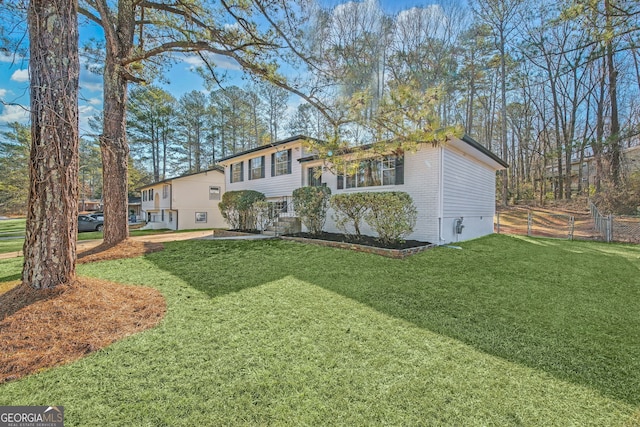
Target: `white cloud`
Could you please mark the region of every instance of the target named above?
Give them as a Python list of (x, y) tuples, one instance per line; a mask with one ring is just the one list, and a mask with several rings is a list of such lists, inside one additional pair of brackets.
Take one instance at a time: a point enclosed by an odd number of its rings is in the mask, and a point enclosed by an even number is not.
[(2, 98), (6, 96), (8, 92), (6, 89), (4, 89), (0, 88), (0, 98)]
[(79, 105), (78, 110), (80, 115), (91, 115), (96, 111), (94, 107), (90, 105)]
[[(211, 63), (215, 65), (215, 68), (227, 70), (242, 71), (242, 67), (233, 59), (223, 55), (217, 54), (208, 54), (208, 59)], [(194, 55), (190, 56), (185, 56), (182, 61), (188, 65), (187, 69), (190, 71), (194, 71), (198, 67), (204, 66), (205, 64), (201, 57)]]
[(17, 70), (12, 74), (11, 79), (12, 81), (21, 82), (28, 82), (29, 80), (29, 74), (28, 69), (20, 69), (22, 70)]
[(7, 63), (16, 63), (21, 61), (24, 60), (24, 57), (20, 55), (16, 54), (8, 54), (5, 52), (0, 52), (0, 62)]
[(80, 83), (80, 88), (83, 90), (87, 90), (91, 92), (102, 92), (103, 88), (103, 83), (101, 82), (86, 82), (86, 81)]
[(94, 106), (101, 105), (102, 103), (102, 99), (100, 98), (94, 98), (96, 97), (88, 99), (85, 101), (90, 105)]
[(188, 65), (195, 67), (203, 66), (204, 62), (200, 56), (192, 55), (188, 56), (185, 56), (183, 62), (187, 64)]
[(79, 128), (81, 136), (89, 135), (93, 134), (93, 131), (89, 125), (89, 119), (96, 115), (99, 110), (90, 105), (82, 104), (84, 105), (79, 105)]
[(24, 106), (18, 105), (5, 105), (1, 114), (0, 112), (0, 123), (6, 124), (7, 123), (19, 122), (24, 124), (29, 122), (30, 114), (28, 108)]

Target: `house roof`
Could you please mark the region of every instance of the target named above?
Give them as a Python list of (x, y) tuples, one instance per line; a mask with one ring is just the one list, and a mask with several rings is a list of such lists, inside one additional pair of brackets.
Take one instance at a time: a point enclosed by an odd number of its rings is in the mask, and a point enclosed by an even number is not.
[(465, 134), (461, 139), (461, 140), (489, 157), (507, 169), (509, 167), (508, 163), (492, 152), (479, 143), (469, 136)]
[[(506, 162), (489, 150), (476, 141), (472, 138), (465, 134), (460, 140), (464, 142), (473, 148), (479, 151), (493, 160), (502, 166), (508, 169), (509, 165)], [(319, 159), (318, 158), (317, 154), (298, 159), (299, 162), (305, 162)], [(365, 150), (371, 148), (373, 144), (369, 144), (356, 147), (351, 151), (357, 149), (363, 149)], [(348, 149), (347, 153), (350, 151)]]
[(248, 154), (268, 149), (289, 143), (299, 140), (313, 140), (318, 141), (320, 140), (303, 135), (296, 135), (291, 137), (268, 144), (260, 146), (241, 152), (228, 156), (218, 160), (218, 162), (222, 162)]
[(153, 187), (153, 186), (178, 179), (187, 177), (203, 173), (214, 171), (224, 173), (224, 169), (220, 166), (216, 165), (209, 169), (202, 171), (190, 173), (170, 178), (145, 185), (138, 188), (140, 190), (147, 188)]

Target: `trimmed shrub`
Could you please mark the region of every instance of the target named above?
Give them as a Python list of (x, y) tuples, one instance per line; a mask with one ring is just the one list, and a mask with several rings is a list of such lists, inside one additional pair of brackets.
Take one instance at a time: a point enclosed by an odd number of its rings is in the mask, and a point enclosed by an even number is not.
[(310, 234), (317, 235), (321, 233), (326, 220), (326, 216), (329, 203), (329, 199), (331, 192), (329, 188), (324, 186), (312, 187), (307, 186), (296, 189), (293, 193), (293, 201), (295, 211), (300, 218), (302, 223), (306, 226)]
[(219, 208), (223, 217), (229, 224), (231, 229), (236, 229), (246, 231), (250, 231), (258, 229), (258, 222), (263, 204), (259, 203), (265, 201), (265, 194), (251, 190), (243, 190), (241, 191), (233, 191), (225, 192), (219, 205)]
[[(357, 238), (361, 238), (360, 224), (364, 217), (369, 207), (368, 196), (372, 193), (361, 192), (359, 193), (345, 193), (333, 195), (331, 198), (330, 203), (335, 212), (333, 218), (337, 228), (347, 235), (352, 235)], [(353, 228), (353, 234), (349, 231), (349, 226)]]
[(398, 243), (403, 241), (405, 236), (411, 233), (415, 226), (417, 218), (417, 210), (410, 195), (404, 192), (370, 192), (367, 197), (369, 208), (364, 217), (365, 220), (370, 227), (377, 232), (379, 238), (384, 244)]

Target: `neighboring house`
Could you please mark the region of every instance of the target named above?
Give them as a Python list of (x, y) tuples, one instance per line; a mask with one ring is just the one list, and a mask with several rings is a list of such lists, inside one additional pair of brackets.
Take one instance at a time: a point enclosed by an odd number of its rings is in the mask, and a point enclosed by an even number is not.
[[(581, 163), (579, 159), (573, 159), (571, 162), (571, 189), (573, 193), (577, 193), (579, 188), (584, 192), (588, 192), (590, 186), (596, 186), (597, 172), (596, 157), (592, 155), (584, 157)], [(621, 149), (621, 164), (623, 172), (629, 175), (640, 170), (640, 145), (629, 147)], [(550, 191), (554, 191), (557, 184), (558, 172), (557, 162), (554, 162), (546, 167), (545, 176), (550, 185)], [(608, 168), (608, 161), (605, 155), (601, 156), (602, 168)], [(563, 169), (566, 163), (563, 161)], [(567, 174), (566, 169), (562, 173)]]
[[(404, 191), (412, 197), (418, 212), (418, 217), (414, 232), (407, 238), (441, 244), (479, 237), (493, 232), (493, 219), (495, 211), (495, 171), (506, 168), (507, 164), (468, 136), (461, 139), (453, 138), (440, 145), (420, 144), (415, 152), (407, 152), (400, 157), (392, 155), (369, 159), (361, 162), (359, 172), (352, 176), (336, 175), (327, 168), (324, 163), (304, 147), (305, 136), (297, 136), (227, 157), (219, 161), (225, 172), (226, 191), (255, 190), (264, 193), (268, 201), (288, 216), (294, 215), (290, 201), (292, 192), (299, 187), (310, 185), (327, 185), (332, 194), (367, 191)], [(337, 232), (330, 209), (324, 230)], [(363, 234), (376, 235), (364, 223)], [(319, 167), (323, 169), (321, 175), (315, 174)]]
[(82, 198), (79, 202), (79, 211), (82, 212), (87, 212), (98, 211), (102, 209), (102, 202), (98, 200), (91, 200)]
[(133, 197), (129, 196), (128, 200), (129, 220), (131, 222), (137, 222), (141, 219), (142, 215), (141, 202), (141, 197)]
[(224, 228), (228, 227), (221, 214), (218, 205), (224, 192), (224, 172), (219, 166), (202, 172), (189, 174), (161, 181), (145, 186), (140, 189), (142, 197), (141, 207), (143, 219), (148, 223), (146, 227), (156, 229), (167, 228), (173, 230), (195, 229), (202, 228)]

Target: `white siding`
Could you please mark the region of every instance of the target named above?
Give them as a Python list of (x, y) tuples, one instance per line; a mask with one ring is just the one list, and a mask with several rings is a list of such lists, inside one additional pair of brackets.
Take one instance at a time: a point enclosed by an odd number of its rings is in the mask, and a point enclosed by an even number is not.
[[(218, 205), (221, 199), (225, 189), (224, 181), (225, 177), (223, 173), (218, 171), (213, 170), (173, 180), (173, 207), (177, 211), (177, 224), (180, 229), (217, 228), (227, 228), (228, 226), (222, 217)], [(215, 186), (220, 187), (220, 200), (209, 200), (209, 186)], [(196, 222), (196, 212), (206, 212), (207, 222)]]
[[(209, 200), (209, 186), (216, 186), (220, 188), (220, 199), (225, 191), (225, 177), (222, 172), (214, 170), (177, 178), (154, 186), (154, 200), (142, 202), (142, 209), (148, 214), (152, 214), (157, 222), (150, 225), (149, 228), (165, 228), (176, 230), (207, 228), (227, 228), (228, 226), (222, 217), (218, 207), (219, 200)], [(195, 222), (196, 212), (206, 212), (207, 222)], [(170, 185), (168, 197), (163, 199), (163, 185)]]
[[(224, 162), (226, 186), (226, 191), (254, 190), (263, 193), (268, 198), (273, 197), (290, 196), (294, 190), (303, 186), (301, 163), (298, 161), (303, 155), (302, 143), (298, 141), (290, 144), (284, 144), (267, 150), (267, 149), (237, 157)], [(292, 156), (291, 163), (291, 174), (287, 174), (271, 177), (271, 155), (278, 151), (282, 151), (291, 149)], [(265, 178), (249, 180), (248, 164), (250, 159), (256, 158), (264, 155), (265, 165)], [(243, 161), (243, 181), (230, 183), (230, 165)]]
[[(452, 242), (469, 239), (493, 233), (493, 219), (495, 211), (495, 170), (467, 154), (448, 146), (444, 150), (443, 167), (443, 225), (442, 236), (445, 242)], [(461, 234), (455, 233), (454, 221), (458, 218), (462, 218), (464, 227)]]

